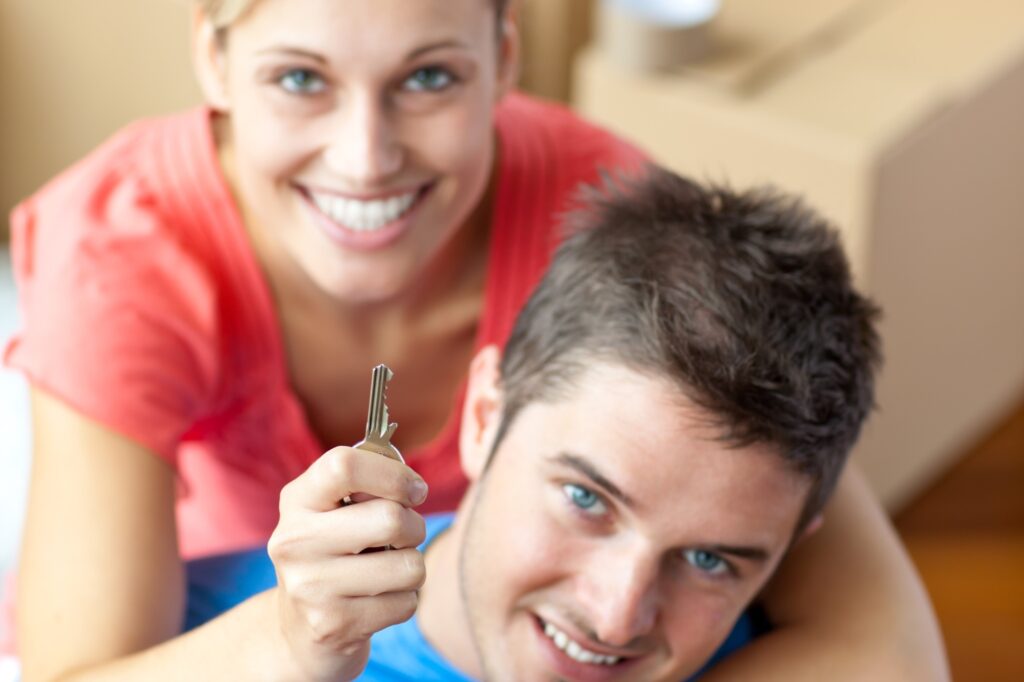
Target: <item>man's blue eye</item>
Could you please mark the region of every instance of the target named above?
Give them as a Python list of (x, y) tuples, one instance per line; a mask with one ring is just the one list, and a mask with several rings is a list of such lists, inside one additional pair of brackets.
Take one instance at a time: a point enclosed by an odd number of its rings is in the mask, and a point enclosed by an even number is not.
[(290, 70), (280, 77), (279, 83), (286, 91), (297, 94), (315, 94), (323, 91), (326, 85), (323, 79), (313, 71), (299, 68)]
[(694, 549), (684, 551), (684, 556), (686, 561), (699, 570), (712, 575), (718, 575), (728, 570), (728, 563), (718, 555), (704, 550)]
[(570, 501), (577, 507), (593, 515), (599, 515), (604, 513), (605, 507), (599, 496), (594, 492), (582, 486), (574, 484), (565, 484), (562, 489)]
[(403, 85), (408, 90), (418, 92), (435, 92), (443, 90), (449, 87), (455, 82), (455, 78), (448, 70), (438, 67), (425, 67), (417, 70), (408, 77)]

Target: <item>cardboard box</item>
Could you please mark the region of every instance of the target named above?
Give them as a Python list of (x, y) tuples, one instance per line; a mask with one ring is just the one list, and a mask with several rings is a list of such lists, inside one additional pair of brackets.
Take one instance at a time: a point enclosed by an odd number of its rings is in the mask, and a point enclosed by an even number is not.
[(856, 455), (889, 508), (895, 510), (1015, 404), (1024, 390), (1024, 4), (1018, 0), (983, 0), (970, 4), (907, 0), (729, 0), (714, 29), (716, 44), (713, 56), (670, 73), (642, 74), (611, 64), (597, 47), (586, 50), (576, 63), (574, 104), (584, 115), (638, 142), (660, 161), (682, 173), (741, 186), (770, 183), (801, 194), (840, 227), (859, 283), (882, 304), (886, 363), (878, 390), (880, 410), (871, 420)]

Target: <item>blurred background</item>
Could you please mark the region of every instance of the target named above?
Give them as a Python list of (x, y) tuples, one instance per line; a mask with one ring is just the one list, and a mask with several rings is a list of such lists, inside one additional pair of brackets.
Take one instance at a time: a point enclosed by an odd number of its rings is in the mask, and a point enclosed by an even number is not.
[[(524, 55), (522, 88), (561, 102), (632, 140), (677, 172), (740, 186), (770, 183), (801, 194), (840, 228), (860, 285), (883, 305), (886, 363), (879, 388), (879, 409), (855, 455), (890, 511), (933, 596), (957, 680), (1024, 680), (1024, 1), (980, 0), (968, 4), (928, 0), (725, 0), (713, 17), (672, 13), (672, 0), (525, 0), (522, 9)], [(5, 217), (17, 202), (131, 119), (188, 107), (200, 102), (188, 65), (188, 0), (2, 0), (0, 12), (0, 209)], [(26, 491), (30, 447), (25, 387), (20, 377), (0, 368), (0, 572), (13, 563)], [(0, 340), (6, 340), (18, 324), (3, 220), (0, 224)]]

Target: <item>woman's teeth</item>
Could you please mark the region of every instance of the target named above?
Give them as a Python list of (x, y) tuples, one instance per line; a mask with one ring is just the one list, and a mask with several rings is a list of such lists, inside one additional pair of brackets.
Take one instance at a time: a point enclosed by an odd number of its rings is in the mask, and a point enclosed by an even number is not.
[(544, 622), (544, 632), (556, 645), (560, 649), (571, 658), (582, 663), (605, 665), (613, 665), (619, 662), (620, 657), (594, 653), (583, 648), (566, 634), (549, 623)]
[(406, 213), (415, 202), (418, 192), (411, 192), (407, 194), (395, 196), (386, 199), (365, 201), (311, 192), (312, 199), (319, 210), (336, 222), (354, 231), (374, 231), (396, 220)]

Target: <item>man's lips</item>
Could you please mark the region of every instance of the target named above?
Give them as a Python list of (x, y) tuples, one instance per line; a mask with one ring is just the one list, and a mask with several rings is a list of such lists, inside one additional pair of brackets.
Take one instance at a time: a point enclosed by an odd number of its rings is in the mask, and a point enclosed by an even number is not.
[[(532, 615), (533, 626), (539, 639), (540, 649), (547, 668), (558, 678), (580, 682), (609, 682), (636, 673), (635, 667), (644, 659), (631, 650), (625, 657), (626, 651), (600, 645), (583, 636), (577, 630), (571, 634), (535, 615)], [(568, 625), (563, 627), (572, 630)]]
[(613, 647), (596, 642), (569, 621), (550, 614), (542, 615), (538, 613), (534, 617), (540, 622), (542, 629), (549, 626), (563, 633), (579, 646), (598, 655), (623, 659), (634, 658), (641, 656), (647, 652), (639, 650), (635, 647)]

